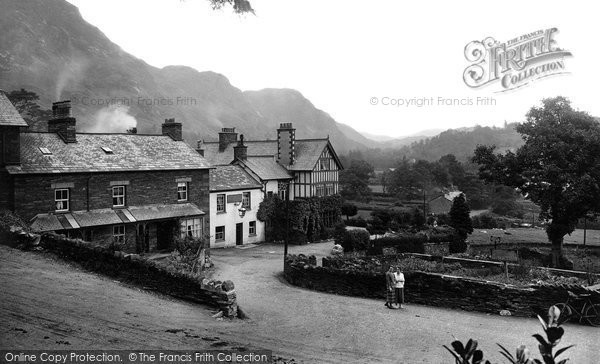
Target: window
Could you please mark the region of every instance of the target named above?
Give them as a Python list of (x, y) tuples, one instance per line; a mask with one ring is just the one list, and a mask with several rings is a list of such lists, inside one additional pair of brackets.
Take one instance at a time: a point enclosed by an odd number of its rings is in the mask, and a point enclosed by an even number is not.
[(317, 185), (316, 188), (316, 196), (324, 196), (325, 188), (324, 190), (324, 185)]
[(44, 155), (52, 155), (52, 153), (48, 148), (44, 147), (39, 147), (39, 149), (42, 153)]
[(181, 220), (180, 225), (180, 234), (181, 238), (190, 237), (198, 238), (202, 238), (203, 222), (203, 218), (192, 218), (190, 219), (185, 219)]
[(249, 224), (249, 235), (251, 236), (255, 236), (256, 234), (256, 221), (250, 221)]
[(225, 226), (217, 226), (215, 229), (215, 240), (225, 240)]
[(178, 201), (187, 201), (188, 199), (188, 191), (187, 193), (188, 186), (187, 182), (178, 182), (177, 187), (177, 195)]
[(279, 190), (278, 193), (279, 197), (283, 200), (286, 200), (287, 192), (286, 190)]
[(55, 208), (56, 212), (69, 211), (69, 189), (55, 189)]
[(113, 227), (113, 241), (116, 243), (121, 243), (125, 242), (125, 225), (116, 225), (114, 226)]
[(242, 203), (242, 207), (248, 209), (252, 208), (251, 207), (251, 193), (249, 192), (243, 192)]
[(328, 170), (329, 168), (329, 160), (327, 159), (320, 159), (320, 170)]
[(125, 186), (114, 186), (112, 189), (113, 203), (113, 207), (120, 207), (125, 206)]
[(217, 194), (217, 212), (225, 212), (225, 194)]
[(329, 196), (334, 194), (334, 185), (332, 184), (326, 184), (325, 189), (325, 193), (328, 197)]

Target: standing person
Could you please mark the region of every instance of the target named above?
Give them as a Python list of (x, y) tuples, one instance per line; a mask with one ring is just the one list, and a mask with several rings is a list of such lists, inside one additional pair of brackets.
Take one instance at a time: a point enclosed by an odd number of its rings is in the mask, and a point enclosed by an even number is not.
[(392, 266), (391, 265), (386, 273), (386, 301), (385, 306), (392, 310), (392, 304), (393, 304), (395, 300), (394, 289), (396, 283), (394, 271), (394, 267)]
[(396, 267), (396, 272), (394, 273), (394, 277), (395, 285), (394, 283), (395, 297), (395, 301), (399, 304), (399, 308), (403, 310), (404, 298), (404, 287), (405, 279), (404, 275), (401, 271), (399, 266)]

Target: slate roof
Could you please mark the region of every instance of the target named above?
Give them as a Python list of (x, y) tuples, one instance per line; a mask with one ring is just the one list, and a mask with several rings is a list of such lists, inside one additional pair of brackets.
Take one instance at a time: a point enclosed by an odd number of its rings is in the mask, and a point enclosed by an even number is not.
[(241, 167), (237, 165), (224, 165), (222, 166), (218, 166), (210, 171), (210, 191), (219, 191), (236, 190), (247, 189), (262, 188), (262, 184), (260, 183), (249, 174)]
[[(325, 147), (330, 146), (329, 140), (325, 138), (323, 139), (296, 139), (295, 145), (296, 159), (293, 165), (284, 167), (289, 170), (298, 171), (307, 171), (313, 169)], [(219, 152), (219, 142), (206, 142), (203, 147), (205, 151), (204, 156), (212, 165), (224, 165), (233, 162), (233, 148), (235, 143), (229, 144), (223, 152)], [(244, 143), (247, 147), (247, 154), (249, 158), (253, 156), (277, 156), (277, 141), (245, 141)], [(338, 164), (341, 164), (332, 147), (331, 151)]]
[(5, 94), (4, 91), (0, 90), (0, 126), (18, 126), (27, 127), (28, 125), (23, 119), (13, 105), (9, 100)]
[[(224, 151), (219, 152), (219, 142), (207, 142), (203, 144), (204, 154), (205, 158), (213, 165), (227, 165), (232, 163), (234, 154), (233, 147), (238, 144), (234, 143), (229, 144)], [(276, 156), (277, 152), (277, 141), (245, 141), (244, 143), (247, 147), (247, 156)]]
[[(65, 143), (56, 133), (24, 132), (21, 136), (21, 165), (7, 166), (8, 172), (12, 174), (45, 173), (109, 172), (122, 171), (177, 170), (202, 169), (210, 168), (210, 164), (193, 149), (182, 141), (175, 141), (168, 136), (158, 135), (128, 134), (99, 134), (77, 133), (77, 143)], [(45, 156), (39, 148), (47, 148), (53, 154)], [(108, 154), (101, 147), (109, 147), (114, 153)]]
[(285, 168), (275, 161), (274, 156), (266, 156), (264, 157), (249, 157), (245, 160), (238, 162), (243, 166), (245, 166), (258, 176), (262, 181), (268, 180), (272, 180), (289, 179), (294, 178)]
[(112, 209), (110, 208), (87, 211), (77, 211), (61, 214), (48, 213), (36, 215), (32, 220), (31, 228), (37, 232), (76, 229), (87, 227), (129, 223), (140, 221), (160, 220), (181, 217), (204, 215), (206, 214), (192, 203), (186, 203), (184, 204), (171, 204), (136, 206), (120, 209)]

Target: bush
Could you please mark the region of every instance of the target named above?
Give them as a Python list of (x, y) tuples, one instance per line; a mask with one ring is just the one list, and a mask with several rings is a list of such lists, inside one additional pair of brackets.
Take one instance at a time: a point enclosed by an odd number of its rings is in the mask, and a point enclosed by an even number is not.
[(345, 252), (362, 251), (367, 250), (370, 240), (370, 235), (367, 230), (361, 229), (352, 229), (350, 230), (346, 229), (342, 236), (341, 245)]
[(365, 227), (365, 229), (368, 225), (366, 220), (361, 217), (359, 217), (355, 219), (350, 219), (346, 221), (346, 226)]
[(394, 247), (397, 253), (419, 253), (424, 254), (425, 250), (424, 243), (428, 241), (425, 235), (418, 234), (420, 235), (399, 235), (380, 238), (372, 241), (366, 255), (383, 255), (383, 248), (387, 248)]
[(449, 245), (449, 250), (450, 254), (462, 253), (466, 252), (468, 246), (465, 240), (458, 236), (455, 236), (452, 240)]

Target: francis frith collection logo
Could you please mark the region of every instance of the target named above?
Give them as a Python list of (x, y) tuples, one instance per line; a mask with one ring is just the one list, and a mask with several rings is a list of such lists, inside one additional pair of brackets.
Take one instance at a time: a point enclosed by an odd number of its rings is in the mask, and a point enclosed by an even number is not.
[(556, 27), (521, 35), (502, 43), (491, 37), (486, 38), (481, 41), (472, 41), (465, 46), (464, 53), (466, 60), (471, 64), (464, 69), (463, 78), (466, 85), (472, 88), (478, 88), (496, 83), (502, 86), (498, 92), (502, 92), (522, 87), (533, 81), (547, 77), (566, 73), (564, 58), (572, 55), (569, 51), (559, 48), (553, 36), (559, 31)]

